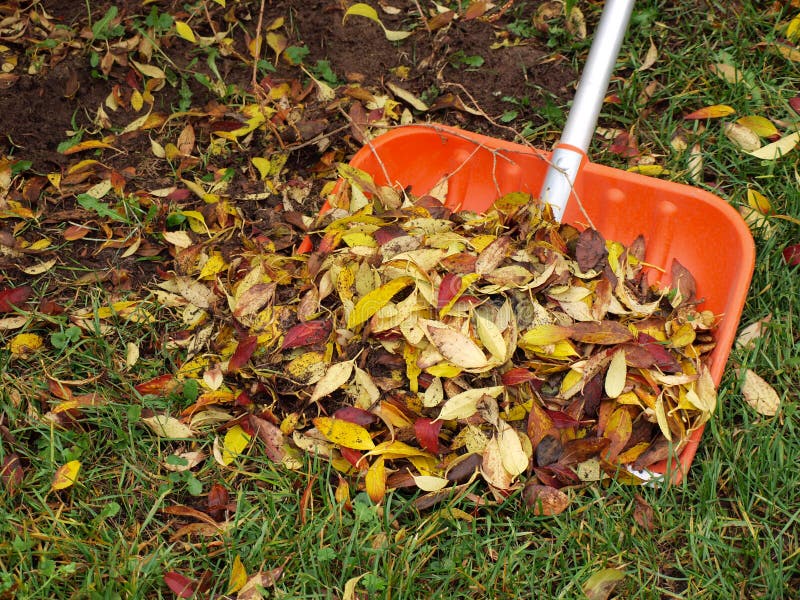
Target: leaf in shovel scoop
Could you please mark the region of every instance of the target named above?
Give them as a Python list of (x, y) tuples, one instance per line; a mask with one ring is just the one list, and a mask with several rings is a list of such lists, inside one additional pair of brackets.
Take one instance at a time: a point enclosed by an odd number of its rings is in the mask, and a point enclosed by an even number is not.
[(479, 369), (487, 366), (488, 362), (486, 357), (481, 349), (472, 339), (457, 331), (434, 321), (420, 320), (429, 340), (446, 359), (457, 366), (466, 369)]
[(613, 345), (627, 342), (632, 340), (633, 336), (629, 329), (617, 321), (604, 320), (595, 322), (581, 322), (575, 323), (568, 329), (570, 330), (569, 337), (574, 340), (589, 344)]
[(626, 384), (627, 370), (625, 355), (625, 350), (617, 350), (614, 354), (609, 364), (604, 383), (604, 387), (606, 394), (609, 398), (618, 398), (622, 392)]
[(586, 229), (579, 235), (576, 246), (575, 253), (576, 260), (580, 269), (585, 272), (596, 267), (607, 254), (605, 240), (601, 234), (593, 229)]
[(391, 300), (393, 296), (406, 287), (414, 283), (414, 279), (409, 276), (404, 276), (393, 280), (371, 291), (359, 299), (350, 315), (349, 313), (347, 326), (351, 329), (371, 318), (376, 312), (385, 306)]

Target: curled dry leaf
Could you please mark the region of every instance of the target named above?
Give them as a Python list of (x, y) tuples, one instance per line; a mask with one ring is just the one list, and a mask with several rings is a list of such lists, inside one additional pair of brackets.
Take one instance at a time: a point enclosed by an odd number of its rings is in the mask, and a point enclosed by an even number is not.
[(569, 506), (569, 497), (562, 491), (553, 487), (536, 483), (527, 483), (523, 490), (523, 498), (527, 506), (532, 510), (534, 515), (539, 516), (551, 516), (560, 514)]

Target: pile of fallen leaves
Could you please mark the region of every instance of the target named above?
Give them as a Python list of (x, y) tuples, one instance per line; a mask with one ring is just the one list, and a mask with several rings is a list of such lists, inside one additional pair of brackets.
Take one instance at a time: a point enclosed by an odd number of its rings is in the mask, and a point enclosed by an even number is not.
[[(690, 433), (708, 419), (716, 405), (716, 391), (702, 357), (713, 348), (714, 314), (697, 311), (693, 278), (677, 261), (672, 270), (673, 290), (655, 290), (648, 286), (643, 237), (626, 248), (591, 229), (581, 231), (555, 222), (524, 193), (500, 198), (486, 214), (450, 211), (434, 195), (415, 198), (384, 187), (370, 197), (359, 184), (370, 177), (346, 166), (346, 179), (324, 214), (308, 224), (311, 253), (288, 257), (263, 251), (244, 256), (234, 268), (235, 282), (224, 292), (234, 320), (216, 363), (200, 352), (181, 366), (179, 377), (202, 379), (203, 392), (184, 413), (185, 431), (214, 419), (217, 405), (232, 402), (250, 410), (226, 425), (227, 434), (214, 445), (217, 462), (226, 465), (236, 460), (255, 434), (264, 442), (271, 459), (294, 467), (301, 450), (323, 455), (341, 472), (361, 476), (368, 495), (378, 503), (389, 489), (414, 487), (427, 492), (417, 503), (424, 507), (481, 476), (498, 499), (526, 483), (526, 500), (543, 513), (561, 512), (568, 501), (561, 488), (612, 477), (640, 483), (641, 471), (680, 452)], [(177, 277), (161, 285), (185, 296), (190, 279)], [(155, 415), (148, 424), (156, 430), (179, 424)], [(139, 386), (144, 393), (164, 384), (159, 380)]]

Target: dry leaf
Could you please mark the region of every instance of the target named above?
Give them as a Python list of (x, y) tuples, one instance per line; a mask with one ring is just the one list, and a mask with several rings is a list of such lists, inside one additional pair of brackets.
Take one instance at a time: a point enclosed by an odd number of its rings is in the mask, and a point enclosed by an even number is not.
[(781, 400), (774, 388), (762, 378), (749, 368), (745, 371), (741, 389), (745, 401), (757, 412), (762, 415), (769, 416), (773, 416), (777, 414), (780, 408)]

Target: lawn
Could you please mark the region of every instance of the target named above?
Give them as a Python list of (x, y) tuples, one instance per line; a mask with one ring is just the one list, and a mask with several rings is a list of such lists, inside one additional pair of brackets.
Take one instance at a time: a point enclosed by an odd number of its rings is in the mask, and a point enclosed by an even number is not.
[[(314, 419), (339, 407), (308, 401), (312, 386), (282, 379), (288, 366), (276, 359), (312, 285), (304, 281), (311, 258), (295, 253), (333, 189), (338, 170), (370, 136), (408, 122), (444, 123), (549, 149), (557, 138), (602, 5), (596, 2), (441, 2), (371, 2), (382, 25), (331, 2), (165, 2), (0, 2), (0, 295), (0, 598), (625, 598), (793, 598), (800, 589), (800, 419), (800, 198), (795, 146), (800, 115), (800, 2), (638, 1), (590, 150), (592, 161), (712, 191), (743, 213), (756, 243), (756, 265), (735, 344), (718, 390), (718, 403), (690, 469), (680, 482), (630, 485), (618, 477), (564, 488), (566, 509), (545, 517), (525, 500), (520, 484), (493, 495), (481, 477), (469, 479), (432, 504), (411, 485), (378, 493), (335, 452), (334, 461), (308, 450), (320, 441), (304, 436)], [(303, 374), (330, 359), (323, 346), (303, 364)]]

